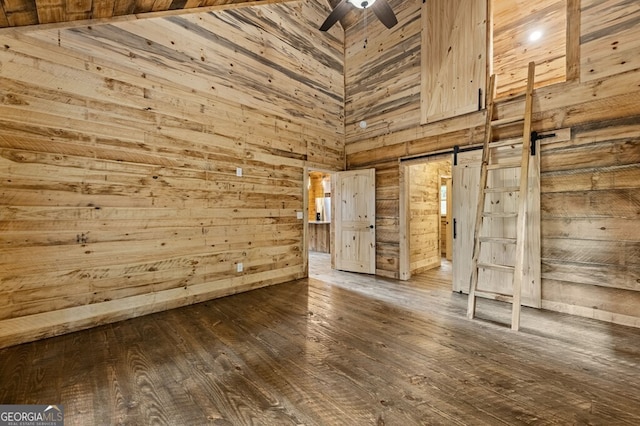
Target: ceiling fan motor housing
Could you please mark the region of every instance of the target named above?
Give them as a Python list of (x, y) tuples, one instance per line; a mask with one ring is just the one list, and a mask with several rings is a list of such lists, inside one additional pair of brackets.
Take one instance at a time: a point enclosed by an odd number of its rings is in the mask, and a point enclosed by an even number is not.
[(371, 8), (376, 16), (387, 28), (391, 28), (397, 24), (397, 19), (393, 11), (386, 0), (341, 0), (326, 19), (320, 28), (321, 31), (326, 31), (347, 14), (352, 6), (360, 9)]
[(349, 0), (350, 3), (359, 8), (365, 8), (369, 6), (375, 2), (375, 0), (368, 1), (366, 0)]

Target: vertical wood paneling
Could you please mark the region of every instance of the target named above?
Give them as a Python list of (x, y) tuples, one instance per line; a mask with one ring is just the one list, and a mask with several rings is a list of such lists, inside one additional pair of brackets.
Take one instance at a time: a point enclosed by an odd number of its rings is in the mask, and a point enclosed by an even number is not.
[(479, 110), (483, 104), (487, 64), (486, 39), (487, 5), (486, 0), (433, 0), (422, 3), (422, 59), (421, 122), (425, 123), (445, 119)]
[[(0, 346), (139, 315), (301, 277), (307, 272), (302, 258), (304, 225), (295, 213), (303, 210), (305, 165), (339, 170), (343, 163), (343, 90), (341, 48), (336, 42), (319, 43), (308, 29), (327, 12), (316, 4), (291, 4), (222, 13), (212, 13), (64, 29), (23, 31), (4, 35), (0, 74), (0, 293), (4, 302), (0, 310)], [(243, 272), (236, 272), (236, 264), (243, 263)]]

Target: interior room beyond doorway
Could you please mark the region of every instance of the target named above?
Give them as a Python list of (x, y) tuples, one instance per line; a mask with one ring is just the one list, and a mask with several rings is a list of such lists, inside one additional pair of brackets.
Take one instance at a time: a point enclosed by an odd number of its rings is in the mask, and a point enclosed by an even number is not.
[(405, 230), (404, 246), (401, 250), (402, 265), (401, 276), (406, 279), (413, 275), (441, 266), (443, 261), (452, 261), (451, 192), (451, 159), (449, 154), (441, 156), (431, 157), (401, 164), (401, 173), (403, 181), (403, 190), (401, 196), (401, 210), (405, 210), (401, 215), (401, 229)]
[(332, 210), (331, 205), (331, 174), (325, 171), (321, 171), (314, 170), (308, 172), (308, 222), (306, 226), (308, 227), (308, 241), (309, 263), (314, 262), (326, 262), (330, 268)]

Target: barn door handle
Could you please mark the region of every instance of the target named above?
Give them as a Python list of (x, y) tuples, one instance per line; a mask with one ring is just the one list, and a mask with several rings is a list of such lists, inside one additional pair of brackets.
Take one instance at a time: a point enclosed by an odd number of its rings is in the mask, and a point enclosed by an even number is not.
[(457, 235), (457, 220), (455, 217), (453, 220), (453, 239), (456, 239)]

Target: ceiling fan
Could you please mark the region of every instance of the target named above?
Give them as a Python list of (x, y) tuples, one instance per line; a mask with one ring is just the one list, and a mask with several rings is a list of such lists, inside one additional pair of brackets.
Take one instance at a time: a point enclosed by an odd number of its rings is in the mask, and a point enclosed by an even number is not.
[(371, 8), (376, 16), (387, 28), (391, 28), (397, 24), (397, 19), (393, 11), (386, 0), (340, 0), (340, 1), (326, 19), (320, 28), (321, 31), (326, 31), (333, 26), (336, 22), (344, 17), (351, 8), (353, 6), (362, 9)]

